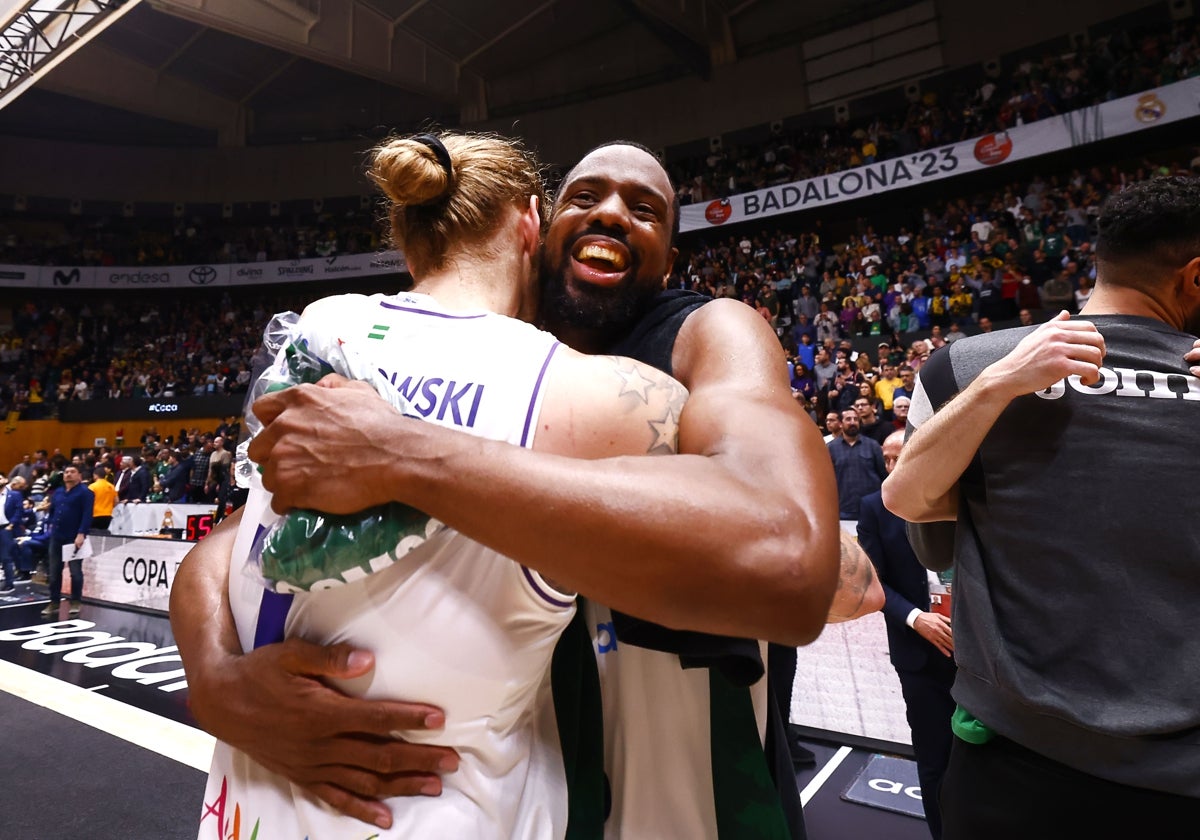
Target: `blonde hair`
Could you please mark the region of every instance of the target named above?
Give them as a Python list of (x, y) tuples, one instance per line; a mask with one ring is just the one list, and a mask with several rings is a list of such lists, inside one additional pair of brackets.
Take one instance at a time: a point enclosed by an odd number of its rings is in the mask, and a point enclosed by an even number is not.
[[(538, 196), (540, 209), (545, 206), (546, 198), (538, 161), (519, 141), (488, 133), (447, 132), (391, 138), (371, 150), (368, 176), (388, 197), (391, 244), (402, 252), (417, 273), (443, 268), (451, 249), (469, 248), (488, 240), (509, 206), (524, 212), (531, 196)], [(439, 157), (438, 142), (448, 154), (448, 168)]]

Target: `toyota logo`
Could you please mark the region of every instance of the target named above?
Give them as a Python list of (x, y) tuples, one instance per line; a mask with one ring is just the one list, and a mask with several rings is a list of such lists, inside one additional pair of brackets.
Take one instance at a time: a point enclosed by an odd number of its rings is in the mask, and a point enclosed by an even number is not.
[(188, 276), (190, 281), (194, 284), (201, 285), (206, 285), (215, 281), (217, 276), (217, 270), (210, 266), (198, 266), (191, 269)]

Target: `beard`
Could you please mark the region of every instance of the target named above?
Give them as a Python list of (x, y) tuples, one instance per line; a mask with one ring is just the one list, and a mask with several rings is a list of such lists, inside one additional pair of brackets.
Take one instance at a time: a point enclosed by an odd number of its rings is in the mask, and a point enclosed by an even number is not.
[(541, 301), (539, 312), (542, 325), (552, 333), (563, 327), (587, 331), (605, 335), (628, 331), (659, 292), (658, 285), (638, 283), (638, 272), (640, 265), (637, 255), (633, 252), (626, 280), (614, 287), (602, 287), (583, 282), (572, 285), (569, 281), (569, 250), (564, 247), (564, 253), (553, 259), (544, 255), (539, 266)]

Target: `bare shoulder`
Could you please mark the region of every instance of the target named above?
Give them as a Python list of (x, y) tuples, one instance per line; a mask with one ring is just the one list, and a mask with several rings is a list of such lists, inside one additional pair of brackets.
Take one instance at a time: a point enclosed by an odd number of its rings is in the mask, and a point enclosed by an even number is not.
[(537, 450), (578, 457), (594, 458), (626, 454), (657, 454), (677, 451), (678, 421), (689, 392), (676, 380), (658, 369), (626, 357), (582, 354), (564, 347), (557, 353), (547, 373), (547, 383), (535, 446)]
[(685, 321), (676, 340), (672, 360), (675, 375), (691, 392), (714, 385), (743, 388), (757, 388), (768, 385), (774, 388), (787, 386), (785, 353), (775, 333), (760, 315), (744, 303), (730, 299), (717, 299), (695, 310)]

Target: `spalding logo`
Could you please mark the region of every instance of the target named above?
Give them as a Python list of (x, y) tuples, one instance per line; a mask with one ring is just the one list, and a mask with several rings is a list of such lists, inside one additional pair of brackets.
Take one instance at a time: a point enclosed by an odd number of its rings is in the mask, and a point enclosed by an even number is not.
[(974, 146), (974, 156), (981, 163), (989, 166), (1001, 163), (1008, 158), (1013, 149), (1013, 142), (1006, 132), (1001, 132), (980, 138)]
[(713, 200), (705, 209), (705, 217), (708, 222), (713, 225), (719, 225), (727, 221), (733, 212), (730, 203), (727, 199)]

